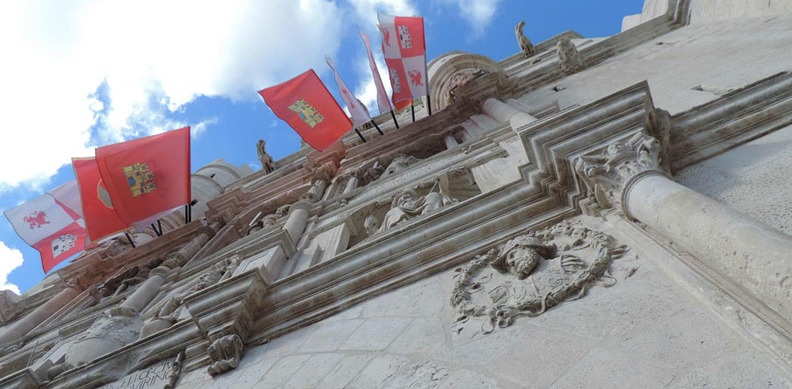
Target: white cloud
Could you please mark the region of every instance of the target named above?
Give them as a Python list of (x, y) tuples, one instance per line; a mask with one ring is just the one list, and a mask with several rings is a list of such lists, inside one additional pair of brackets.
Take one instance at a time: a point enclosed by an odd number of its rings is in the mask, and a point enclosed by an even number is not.
[(452, 4), (456, 7), (460, 17), (464, 20), (469, 23), (472, 28), (472, 36), (475, 37), (481, 36), (492, 21), (498, 6), (501, 0), (442, 0), (446, 3)]
[(354, 8), (360, 20), (367, 22), (359, 27), (369, 30), (368, 29), (377, 25), (377, 14), (378, 12), (390, 15), (399, 16), (414, 16), (418, 14), (416, 9), (409, 0), (348, 0)]
[[(169, 1), (153, 0), (107, 2), (95, 0), (53, 1), (0, 2), (0, 52), (4, 53), (0, 66), (0, 104), (4, 109), (0, 121), (0, 166), (15, 166), (0, 171), (0, 190), (23, 183), (31, 185), (44, 183), (74, 156), (91, 155), (93, 146), (176, 128), (168, 116), (200, 95), (227, 97), (236, 100), (257, 99), (256, 91), (300, 73), (309, 67), (322, 68), (324, 55), (334, 55), (338, 49), (343, 17), (338, 4), (322, 0), (274, 0), (270, 1), (238, 0), (221, 2), (180, 0)], [(97, 97), (94, 92), (105, 81), (107, 94)]]
[(0, 290), (11, 290), (17, 294), (21, 294), (18, 286), (8, 282), (8, 276), (13, 270), (22, 265), (23, 261), (22, 253), (18, 250), (7, 247), (4, 242), (0, 241)]
[(219, 117), (212, 117), (212, 118), (202, 121), (197, 124), (191, 126), (191, 138), (195, 139), (199, 138), (206, 130), (209, 125), (217, 124), (219, 121)]

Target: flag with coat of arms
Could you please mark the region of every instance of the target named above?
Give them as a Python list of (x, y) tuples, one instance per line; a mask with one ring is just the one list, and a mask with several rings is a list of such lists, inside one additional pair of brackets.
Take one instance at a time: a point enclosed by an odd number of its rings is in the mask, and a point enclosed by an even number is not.
[(275, 115), (286, 122), (301, 136), (303, 140), (316, 150), (322, 151), (335, 142), (352, 129), (352, 123), (314, 71), (310, 69), (292, 79), (277, 85), (259, 91), (259, 93)]
[(427, 95), (429, 91), (428, 87), (426, 53), (423, 19), (422, 17), (403, 17), (378, 14), (379, 28), (382, 35), (382, 46), (392, 88), (392, 101), (397, 108), (404, 105), (404, 102)]
[(353, 95), (336, 70), (330, 58), (326, 56), (326, 62), (333, 72), (342, 99), (346, 105), (351, 115), (353, 126), (355, 128), (359, 127), (371, 121), (369, 113), (367, 109), (363, 103)]
[(28, 244), (40, 253), (44, 272), (47, 273), (59, 263), (84, 249), (87, 235), (83, 218), (78, 186), (75, 179), (48, 192), (4, 212), (6, 217), (18, 235)]

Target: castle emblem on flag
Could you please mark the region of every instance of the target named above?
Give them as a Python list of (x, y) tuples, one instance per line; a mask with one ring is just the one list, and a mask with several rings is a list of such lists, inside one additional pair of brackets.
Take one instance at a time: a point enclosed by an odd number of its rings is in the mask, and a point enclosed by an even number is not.
[(324, 120), (325, 118), (316, 108), (312, 106), (304, 99), (300, 99), (291, 105), (288, 106), (288, 109), (298, 114), (301, 119), (312, 128), (313, 128)]
[(416, 70), (411, 70), (413, 71), (408, 71), (408, 76), (410, 77), (410, 81), (413, 86), (423, 86), (422, 81), (422, 74), (421, 72)]
[(411, 40), (411, 36), (408, 27), (403, 25), (398, 25), (398, 33), (400, 41), (401, 47), (403, 49), (407, 49), (412, 48)]
[(46, 217), (46, 213), (41, 211), (32, 211), (30, 215), (23, 218), (25, 222), (29, 223), (29, 228), (32, 229), (37, 228), (41, 228), (45, 224), (50, 224)]
[(75, 235), (71, 234), (65, 234), (55, 239), (51, 242), (51, 246), (54, 258), (64, 253), (75, 247), (77, 239)]
[(401, 92), (401, 85), (398, 73), (395, 69), (390, 69), (390, 76), (394, 95), (395, 94), (397, 94)]
[(146, 163), (136, 163), (129, 166), (123, 166), (122, 169), (125, 175), (133, 198), (146, 193), (149, 193), (157, 189), (155, 181), (155, 176)]

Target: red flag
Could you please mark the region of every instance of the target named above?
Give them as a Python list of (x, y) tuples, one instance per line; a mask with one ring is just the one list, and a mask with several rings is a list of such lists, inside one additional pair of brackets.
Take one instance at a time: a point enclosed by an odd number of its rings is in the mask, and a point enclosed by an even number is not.
[(322, 151), (330, 145), (338, 140), (352, 128), (352, 123), (312, 69), (288, 81), (259, 91), (259, 93), (275, 115), (286, 122), (311, 146), (317, 150)]
[(160, 213), (190, 202), (190, 127), (185, 127), (177, 130), (102, 147), (96, 149), (95, 154), (102, 180), (107, 190), (116, 213), (121, 221), (129, 225)]
[(378, 14), (379, 26), (382, 36), (382, 47), (386, 63), (388, 67), (392, 90), (392, 101), (397, 108), (404, 105), (403, 101), (428, 95), (428, 85), (425, 42), (423, 21), (423, 17), (396, 17), (388, 15)]
[(111, 198), (102, 180), (98, 165), (94, 157), (86, 158), (72, 158), (72, 163), (79, 186), (83, 215), (86, 225), (86, 229), (91, 241), (96, 242), (108, 236), (122, 231), (128, 228), (128, 224), (119, 219), (113, 207)]
[(59, 201), (58, 198), (64, 199), (68, 204), (68, 199), (79, 198), (77, 186), (69, 182), (60, 187), (4, 212), (17, 234), (27, 243), (40, 252), (44, 273), (48, 272), (59, 263), (83, 250), (85, 245), (86, 234), (84, 223), (79, 214)]

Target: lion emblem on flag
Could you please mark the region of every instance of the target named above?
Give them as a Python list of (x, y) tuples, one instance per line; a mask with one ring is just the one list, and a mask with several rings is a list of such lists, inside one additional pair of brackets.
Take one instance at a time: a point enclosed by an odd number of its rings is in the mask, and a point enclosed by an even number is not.
[(133, 198), (137, 197), (143, 194), (152, 192), (157, 189), (154, 173), (149, 168), (147, 163), (136, 163), (129, 166), (123, 166), (122, 169), (126, 178)]
[(408, 71), (408, 76), (410, 77), (410, 81), (413, 86), (423, 86), (422, 79), (422, 74), (420, 71), (416, 70), (410, 70), (412, 71)]
[(75, 247), (77, 239), (75, 235), (71, 234), (66, 234), (57, 238), (51, 242), (51, 246), (53, 254), (53, 257), (57, 257), (60, 255), (65, 253), (71, 249)]
[(41, 228), (45, 224), (50, 224), (46, 217), (46, 213), (42, 211), (32, 211), (30, 215), (23, 218), (24, 221), (29, 224), (29, 228), (32, 229), (37, 228)]
[(398, 33), (401, 46), (402, 49), (408, 49), (412, 48), (411, 40), (411, 36), (408, 27), (403, 25), (398, 25)]
[(322, 122), (325, 118), (316, 108), (311, 105), (304, 99), (299, 99), (287, 108), (298, 114), (301, 119), (313, 129), (317, 125)]

